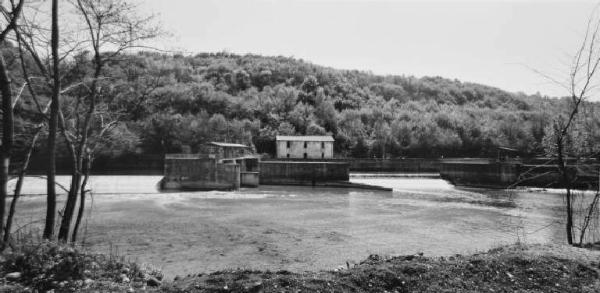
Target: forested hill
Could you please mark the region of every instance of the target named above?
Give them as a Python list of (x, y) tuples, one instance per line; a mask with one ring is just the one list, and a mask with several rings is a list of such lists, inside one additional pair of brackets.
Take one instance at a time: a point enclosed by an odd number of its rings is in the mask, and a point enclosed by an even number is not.
[(439, 156), (480, 156), (494, 153), (497, 146), (511, 146), (526, 154), (535, 154), (542, 151), (541, 144), (547, 124), (562, 107), (560, 100), (511, 93), (492, 87), (436, 77), (383, 76), (357, 71), (337, 70), (286, 57), (268, 57), (222, 53), (211, 54), (203, 53), (192, 57), (143, 54), (135, 57), (138, 65), (158, 69), (149, 71), (164, 77), (161, 86), (154, 91), (148, 101), (132, 123), (140, 139), (140, 145), (145, 152), (158, 153), (180, 151), (183, 145), (189, 145), (194, 151), (207, 141), (232, 141), (254, 145), (259, 153), (274, 153), (274, 135), (314, 134), (318, 135), (330, 133), (336, 138), (336, 154), (356, 157)]
[(274, 154), (274, 140), (276, 135), (315, 135), (332, 134), (335, 138), (335, 155), (357, 157), (394, 157), (483, 156), (495, 154), (495, 147), (505, 146), (517, 149), (524, 155), (538, 155), (543, 151), (542, 142), (550, 121), (566, 106), (566, 100), (511, 93), (493, 87), (437, 77), (384, 76), (358, 71), (338, 70), (287, 57), (269, 57), (223, 53), (203, 53), (192, 56), (140, 53), (126, 57), (107, 67), (107, 74), (117, 80), (115, 87), (125, 84), (124, 90), (145, 93), (136, 98), (125, 98), (117, 104), (127, 110), (128, 116), (117, 130), (127, 143), (111, 143), (102, 151), (114, 155), (135, 151), (150, 154), (179, 152), (188, 147), (198, 152), (207, 141), (228, 141), (253, 145), (259, 153)]

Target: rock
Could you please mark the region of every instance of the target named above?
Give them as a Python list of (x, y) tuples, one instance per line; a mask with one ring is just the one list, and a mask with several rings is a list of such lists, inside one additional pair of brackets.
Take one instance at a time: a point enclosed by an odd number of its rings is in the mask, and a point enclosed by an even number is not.
[(71, 247), (62, 247), (64, 248), (59, 248), (59, 251), (64, 253), (67, 254), (71, 254), (75, 253), (75, 249)]
[(130, 286), (127, 290), (128, 293), (132, 293), (136, 291), (132, 288)]
[(157, 287), (161, 285), (161, 281), (154, 277), (150, 276), (147, 280), (147, 282), (146, 282), (148, 286)]
[(92, 272), (89, 270), (84, 270), (83, 273), (84, 276), (88, 277), (92, 275)]
[(9, 281), (13, 281), (17, 280), (21, 278), (22, 274), (21, 272), (13, 272), (5, 275), (5, 279)]
[(122, 274), (121, 273), (120, 278), (121, 282), (124, 283), (129, 283), (130, 281), (130, 279), (126, 276), (128, 275)]
[(121, 273), (125, 274), (129, 274), (130, 273), (130, 269), (126, 267), (124, 267), (121, 271)]
[(82, 282), (87, 286), (91, 285), (94, 281), (91, 279), (89, 278), (87, 278)]

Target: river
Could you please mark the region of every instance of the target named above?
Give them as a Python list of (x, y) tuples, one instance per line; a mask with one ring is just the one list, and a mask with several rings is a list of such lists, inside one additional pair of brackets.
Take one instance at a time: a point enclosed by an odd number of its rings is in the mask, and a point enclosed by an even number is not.
[[(460, 253), (471, 253), (519, 241), (527, 243), (564, 242), (563, 201), (560, 192), (533, 190), (498, 190), (457, 188), (440, 179), (406, 178), (351, 178), (355, 182), (373, 184), (394, 188), (392, 192), (285, 186), (267, 186), (230, 192), (180, 192), (158, 193), (155, 186), (161, 176), (94, 176), (91, 180), (93, 203), (86, 213), (84, 240), (87, 247), (96, 252), (113, 252), (133, 260), (153, 265), (164, 270), (167, 276), (235, 268), (303, 271), (335, 268), (339, 266), (357, 262), (371, 254), (396, 255), (422, 252), (426, 255), (450, 255)], [(23, 192), (31, 195), (20, 198), (18, 209), (18, 226), (26, 226), (20, 230), (39, 234), (40, 221), (43, 220), (45, 197), (33, 195), (45, 193), (45, 180), (38, 178), (28, 178)], [(68, 176), (59, 176), (58, 181), (68, 187)], [(58, 207), (62, 207), (63, 195)]]

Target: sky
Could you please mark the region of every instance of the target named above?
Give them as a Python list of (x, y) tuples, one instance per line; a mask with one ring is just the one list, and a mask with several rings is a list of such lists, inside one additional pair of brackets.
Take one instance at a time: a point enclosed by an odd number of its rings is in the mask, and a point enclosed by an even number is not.
[(224, 51), (242, 54), (250, 53), (271, 56), (285, 56), (299, 58), (312, 63), (340, 69), (356, 69), (381, 74), (424, 76), (438, 76), (494, 86), (513, 92), (536, 93), (551, 96), (563, 96), (567, 94), (564, 89), (542, 76), (539, 72), (558, 80), (568, 79), (569, 62), (583, 39), (588, 20), (598, 1), (552, 1), (530, 0), (516, 1), (478, 1), (332, 0), (143, 0), (141, 8), (145, 13), (155, 13), (162, 27), (172, 35), (162, 39), (155, 46), (189, 54)]

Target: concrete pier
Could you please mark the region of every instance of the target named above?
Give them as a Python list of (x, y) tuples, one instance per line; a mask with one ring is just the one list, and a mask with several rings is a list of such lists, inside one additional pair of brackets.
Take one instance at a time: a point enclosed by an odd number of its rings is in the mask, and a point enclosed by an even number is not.
[(165, 158), (165, 164), (164, 177), (161, 182), (161, 189), (170, 190), (232, 190), (239, 189), (241, 180), (240, 177), (240, 165), (231, 163), (219, 163), (216, 159), (204, 157), (196, 155), (167, 155)]
[(283, 184), (306, 185), (316, 185), (317, 182), (336, 181), (349, 181), (349, 167), (348, 163), (336, 162), (318, 162), (296, 161), (264, 161), (260, 163), (260, 184), (267, 184), (276, 185)]
[(489, 187), (506, 188), (516, 183), (519, 177), (519, 164), (511, 162), (496, 162), (495, 160), (481, 159), (458, 159), (454, 160), (444, 160), (440, 165), (440, 174), (441, 178), (450, 182), (456, 185), (462, 185), (482, 187)]

